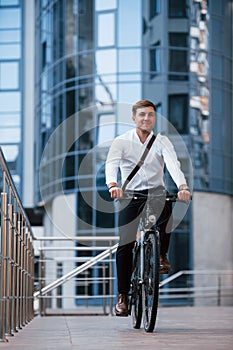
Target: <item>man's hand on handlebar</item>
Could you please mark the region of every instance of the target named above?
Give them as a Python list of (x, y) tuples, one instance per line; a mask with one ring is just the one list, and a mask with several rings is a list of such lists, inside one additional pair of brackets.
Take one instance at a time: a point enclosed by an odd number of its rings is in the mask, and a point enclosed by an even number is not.
[(190, 189), (183, 188), (185, 189), (180, 188), (178, 192), (177, 197), (178, 200), (187, 202), (191, 200), (191, 194), (189, 190)]
[(116, 186), (114, 186), (110, 188), (109, 191), (109, 192), (111, 196), (111, 198), (122, 198), (123, 196), (123, 192), (121, 188)]

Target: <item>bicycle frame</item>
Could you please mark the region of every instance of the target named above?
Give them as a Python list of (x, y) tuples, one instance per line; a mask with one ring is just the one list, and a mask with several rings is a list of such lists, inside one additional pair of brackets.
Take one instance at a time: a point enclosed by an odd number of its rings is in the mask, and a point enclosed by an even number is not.
[[(142, 317), (144, 322), (144, 328), (146, 332), (152, 332), (156, 321), (159, 295), (160, 255), (160, 248), (159, 229), (156, 225), (156, 216), (150, 202), (153, 198), (160, 197), (151, 195), (146, 203), (140, 218), (139, 227), (140, 237), (137, 237), (137, 246), (135, 246), (134, 255), (134, 264), (133, 262), (134, 269), (132, 275), (130, 311), (129, 313), (132, 315), (134, 328), (140, 328)], [(172, 196), (170, 200), (175, 201), (176, 197)], [(138, 255), (137, 251), (140, 251), (140, 260)], [(138, 199), (135, 195), (134, 199)], [(139, 268), (139, 263), (140, 265), (140, 271)]]

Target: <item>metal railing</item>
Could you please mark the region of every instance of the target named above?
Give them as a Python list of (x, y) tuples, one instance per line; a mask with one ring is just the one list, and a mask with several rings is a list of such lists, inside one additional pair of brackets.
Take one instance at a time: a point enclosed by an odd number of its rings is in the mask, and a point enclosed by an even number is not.
[[(116, 296), (113, 292), (113, 282), (116, 278), (113, 272), (113, 263), (115, 263), (113, 256), (117, 248), (117, 244), (113, 245), (114, 241), (119, 240), (117, 236), (110, 237), (106, 236), (100, 237), (87, 236), (83, 237), (75, 237), (71, 239), (72, 241), (83, 242), (90, 242), (90, 245), (76, 246), (75, 244), (67, 246), (50, 245), (46, 246), (45, 243), (53, 241), (56, 242), (68, 240), (63, 237), (47, 237), (37, 238), (44, 244), (39, 248), (40, 254), (40, 273), (38, 283), (39, 289), (34, 295), (39, 301), (39, 311), (40, 315), (46, 315), (52, 310), (57, 313), (56, 302), (54, 310), (52, 305), (52, 301), (58, 299), (62, 300), (69, 299), (77, 300), (84, 299), (87, 306), (89, 301), (95, 299), (101, 300), (103, 313), (106, 313), (106, 301), (108, 301), (109, 309), (109, 314), (113, 314), (112, 308), (113, 304), (113, 300)], [(185, 305), (195, 305), (206, 304), (207, 299), (211, 305), (223, 306), (225, 302), (233, 304), (233, 285), (232, 287), (233, 274), (233, 270), (204, 270), (200, 271), (190, 270), (182, 270), (162, 280), (160, 284), (160, 298), (161, 304), (178, 305), (182, 303)], [(47, 274), (48, 270), (51, 271), (51, 264), (63, 261), (64, 264), (65, 261), (72, 262), (73, 266), (78, 262), (82, 263), (56, 279), (53, 272), (53, 277), (50, 282)], [(73, 252), (98, 252), (96, 256), (89, 255), (84, 257), (63, 257), (59, 257), (59, 253), (64, 251)], [(104, 272), (104, 267), (108, 266), (109, 270), (107, 274), (103, 272), (102, 277), (92, 277), (89, 273), (91, 269), (101, 263)], [(88, 289), (91, 284), (103, 284), (103, 293), (89, 294)], [(74, 287), (83, 283), (86, 286), (85, 293), (70, 294)], [(58, 288), (73, 279), (73, 283), (68, 292), (56, 292)], [(94, 241), (101, 242), (108, 242), (107, 246), (96, 246)], [(73, 302), (73, 314), (80, 312)], [(63, 314), (68, 312), (64, 306), (60, 305)], [(106, 285), (109, 285), (109, 293), (106, 293)], [(48, 254), (56, 252), (53, 256)], [(95, 307), (93, 311), (95, 314)]]
[(1, 227), (0, 266), (0, 342), (8, 342), (6, 336), (12, 335), (28, 323), (34, 317), (33, 306), (34, 266), (34, 250), (32, 242), (34, 238), (29, 221), (20, 200), (15, 186), (7, 166), (2, 150), (0, 149), (0, 163), (1, 195)]
[[(95, 303), (99, 305), (102, 310), (101, 313), (112, 313), (113, 298), (115, 298), (113, 291), (113, 283), (116, 278), (113, 269), (115, 262), (114, 254), (117, 248), (118, 236), (79, 236), (70, 238), (64, 237), (38, 237), (36, 241), (40, 242), (38, 262), (38, 275), (35, 279), (37, 290), (34, 294), (35, 300), (39, 300), (39, 305), (37, 305), (38, 311), (40, 315), (46, 315), (48, 309), (55, 309), (59, 314), (59, 307), (63, 313), (69, 312), (64, 304), (65, 300), (69, 299), (68, 304), (72, 305), (73, 312), (80, 313), (76, 303), (81, 300), (86, 301), (78, 304), (88, 306), (95, 299)], [(70, 284), (65, 292), (58, 288), (70, 282)], [(58, 277), (57, 270), (68, 271)], [(70, 242), (69, 246), (58, 244), (65, 241)], [(58, 308), (56, 299), (60, 299), (60, 304)], [(109, 305), (109, 312), (106, 311), (106, 305)], [(94, 286), (95, 292), (89, 290)], [(82, 242), (82, 246), (76, 244)], [(92, 272), (98, 270), (97, 274)], [(51, 241), (55, 244), (50, 245)], [(77, 291), (78, 288), (83, 291)], [(95, 307), (93, 311), (95, 314)]]
[[(181, 270), (164, 279), (160, 283), (160, 300), (185, 300), (186, 305), (213, 305), (220, 306), (225, 304), (228, 305), (233, 305), (233, 270)], [(179, 287), (175, 287), (169, 286), (176, 280), (177, 282), (184, 277), (184, 280)]]

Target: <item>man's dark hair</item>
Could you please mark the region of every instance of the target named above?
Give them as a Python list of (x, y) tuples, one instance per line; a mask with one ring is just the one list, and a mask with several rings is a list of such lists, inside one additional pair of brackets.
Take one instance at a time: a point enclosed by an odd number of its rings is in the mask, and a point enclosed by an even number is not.
[(153, 111), (156, 111), (156, 107), (153, 102), (152, 102), (148, 100), (141, 100), (137, 102), (132, 106), (132, 112), (134, 116), (136, 113), (137, 109), (147, 107), (151, 107), (155, 110)]

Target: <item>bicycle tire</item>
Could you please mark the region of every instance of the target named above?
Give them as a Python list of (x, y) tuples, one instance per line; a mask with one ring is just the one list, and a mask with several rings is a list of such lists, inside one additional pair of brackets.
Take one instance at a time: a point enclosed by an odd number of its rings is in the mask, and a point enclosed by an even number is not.
[(131, 298), (130, 302), (131, 308), (131, 312), (133, 328), (138, 329), (140, 328), (142, 319), (142, 293), (140, 279), (141, 279), (140, 272), (140, 247), (138, 244), (134, 247), (133, 256), (133, 268), (131, 280)]
[(144, 328), (146, 332), (153, 332), (155, 325), (157, 314), (158, 305), (159, 297), (159, 282), (160, 274), (159, 276), (160, 258), (160, 253), (159, 232), (155, 231), (152, 231), (148, 233), (145, 246), (144, 255), (145, 253), (144, 268), (144, 275), (142, 292), (143, 316)]

